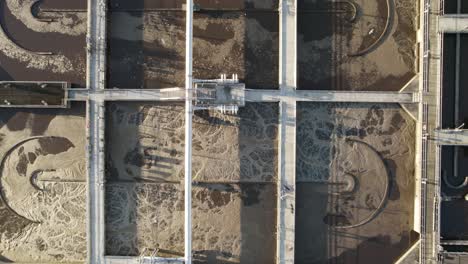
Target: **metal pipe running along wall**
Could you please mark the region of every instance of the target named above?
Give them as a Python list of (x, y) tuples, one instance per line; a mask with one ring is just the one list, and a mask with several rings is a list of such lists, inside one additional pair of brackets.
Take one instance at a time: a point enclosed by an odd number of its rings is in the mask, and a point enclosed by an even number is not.
[(192, 117), (193, 113), (192, 94), (193, 79), (192, 72), (192, 61), (193, 19), (193, 0), (186, 0), (186, 61), (185, 66), (186, 73), (185, 86), (186, 90), (185, 121), (185, 157), (184, 200), (184, 247), (185, 264), (192, 264), (192, 221), (191, 217), (192, 169)]

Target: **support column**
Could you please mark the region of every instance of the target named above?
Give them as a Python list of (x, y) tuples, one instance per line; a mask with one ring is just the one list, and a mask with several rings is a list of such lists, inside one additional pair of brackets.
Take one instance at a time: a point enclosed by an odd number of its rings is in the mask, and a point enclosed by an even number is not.
[[(99, 264), (104, 263), (105, 247), (105, 206), (104, 202), (105, 188), (105, 157), (104, 153), (105, 133), (105, 104), (102, 99), (95, 96), (92, 92), (87, 105), (88, 145), (88, 213), (87, 229), (88, 245), (88, 263), (95, 264)], [(107, 4), (106, 0), (88, 0), (88, 22), (87, 45), (87, 86), (89, 90), (96, 92), (105, 89), (106, 66)]]
[(297, 23), (296, 0), (281, 0), (280, 5), (280, 61), (279, 78), (281, 98), (280, 107), (279, 153), (278, 173), (279, 177), (278, 186), (278, 214), (277, 257), (277, 263), (282, 264), (289, 263), (294, 264), (295, 223), (295, 196), (296, 184), (295, 180), (296, 172), (296, 103), (295, 98), (289, 98), (287, 95), (295, 92), (296, 84), (296, 39)]

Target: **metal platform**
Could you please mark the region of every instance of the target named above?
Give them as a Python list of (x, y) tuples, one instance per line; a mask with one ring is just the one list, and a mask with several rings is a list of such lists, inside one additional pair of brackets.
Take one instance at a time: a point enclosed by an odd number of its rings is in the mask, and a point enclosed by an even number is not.
[(9, 82), (0, 82), (0, 107), (9, 107), (40, 108), (64, 108), (68, 107), (68, 97), (67, 92), (70, 84), (66, 82), (20, 82), (13, 81)]

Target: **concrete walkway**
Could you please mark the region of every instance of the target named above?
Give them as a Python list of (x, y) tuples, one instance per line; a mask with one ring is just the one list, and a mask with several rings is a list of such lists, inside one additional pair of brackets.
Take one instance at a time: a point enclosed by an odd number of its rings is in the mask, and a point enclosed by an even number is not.
[(105, 135), (104, 131), (105, 121), (105, 103), (103, 99), (93, 95), (98, 91), (105, 89), (106, 68), (107, 10), (107, 0), (88, 0), (88, 24), (87, 47), (87, 86), (91, 92), (89, 94), (87, 108), (87, 114), (88, 130), (87, 130), (88, 142), (88, 221), (87, 225), (88, 229), (88, 263), (103, 263), (105, 252), (105, 206), (104, 201), (105, 189), (105, 162), (104, 149)]
[[(411, 103), (416, 103), (420, 101), (420, 94), (416, 92), (383, 92), (339, 91), (307, 90), (284, 89), (280, 90), (255, 90), (247, 89), (245, 92), (245, 101), (250, 102), (271, 102), (290, 101), (298, 102), (302, 101), (315, 102), (351, 102), (374, 103), (400, 103), (404, 104)], [(107, 89), (103, 90), (73, 89), (68, 90), (68, 101), (86, 101), (92, 98), (107, 101), (185, 101), (185, 88), (175, 88), (153, 89)]]
[(452, 14), (448, 15), (444, 15), (439, 18), (439, 30), (440, 32), (449, 33), (468, 33), (468, 14)]

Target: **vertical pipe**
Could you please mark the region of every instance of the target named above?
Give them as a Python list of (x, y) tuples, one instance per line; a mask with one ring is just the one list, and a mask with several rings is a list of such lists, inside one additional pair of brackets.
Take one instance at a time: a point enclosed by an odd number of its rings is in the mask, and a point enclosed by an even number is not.
[[(455, 74), (455, 84), (454, 107), (454, 121), (455, 129), (461, 125), (459, 121), (460, 94), (460, 38), (460, 33), (457, 33), (456, 36), (455, 60), (456, 65)], [(454, 178), (458, 178), (458, 161), (459, 155), (457, 147), (454, 147), (454, 156), (453, 163), (454, 169), (453, 174)], [(461, 4), (459, 0), (457, 4), (457, 13), (459, 14), (461, 10)]]
[(193, 112), (192, 97), (193, 76), (192, 75), (192, 58), (193, 18), (193, 0), (187, 0), (186, 3), (186, 67), (186, 75), (185, 84), (186, 88), (185, 115), (185, 171), (184, 188), (185, 192), (184, 196), (185, 206), (184, 214), (185, 218), (184, 225), (184, 238), (185, 244), (184, 246), (185, 264), (192, 264), (192, 233), (191, 214), (192, 166), (192, 116)]
[[(454, 121), (455, 127), (457, 127), (461, 125), (459, 122), (459, 106), (460, 86), (460, 40), (461, 42), (460, 36), (461, 38), (460, 33), (457, 33), (456, 36), (455, 60), (455, 68), (456, 66), (455, 73), (455, 89), (454, 108), (455, 106), (454, 113), (455, 111)], [(457, 0), (457, 14), (461, 14), (461, 0)]]

